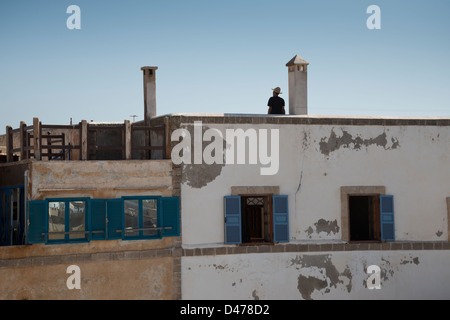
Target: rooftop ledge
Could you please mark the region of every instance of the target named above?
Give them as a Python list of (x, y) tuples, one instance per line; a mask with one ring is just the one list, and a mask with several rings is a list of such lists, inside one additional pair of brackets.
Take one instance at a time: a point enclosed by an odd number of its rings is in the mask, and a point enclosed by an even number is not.
[(450, 117), (424, 117), (404, 116), (400, 117), (376, 116), (357, 116), (335, 115), (279, 115), (257, 114), (225, 113), (169, 113), (171, 114), (160, 115), (151, 119), (156, 122), (158, 119), (171, 118), (178, 118), (184, 122), (203, 121), (207, 121), (213, 123), (231, 123), (254, 124), (264, 123), (271, 124), (310, 124), (315, 125), (325, 124), (338, 125), (410, 125), (441, 126), (450, 126)]

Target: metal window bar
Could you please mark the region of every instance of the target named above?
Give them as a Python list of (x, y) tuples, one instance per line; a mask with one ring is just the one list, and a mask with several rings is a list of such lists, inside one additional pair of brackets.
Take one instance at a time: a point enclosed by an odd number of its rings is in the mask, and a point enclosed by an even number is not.
[[(91, 233), (95, 234), (104, 233), (107, 231), (99, 230), (95, 230), (97, 231), (79, 231), (61, 232), (53, 232), (41, 233), (44, 239), (46, 237), (44, 236), (55, 235), (63, 235), (83, 234), (87, 235), (86, 239), (89, 240), (90, 236)], [(53, 239), (49, 241), (60, 241), (67, 242), (85, 240), (81, 238), (79, 239)]]
[(105, 233), (105, 231), (101, 230), (98, 230), (94, 231), (74, 231), (66, 232), (62, 231), (58, 232), (54, 231), (56, 232), (41, 233), (41, 235), (45, 236), (46, 235), (58, 235), (65, 234), (63, 235), (70, 234), (83, 234), (96, 233), (94, 234), (101, 233)]
[[(141, 231), (145, 231), (162, 230), (170, 230), (174, 228), (170, 227), (150, 227), (148, 228), (135, 228), (125, 229), (125, 233), (130, 232)], [(115, 231), (122, 234), (122, 231), (123, 230), (119, 229)]]

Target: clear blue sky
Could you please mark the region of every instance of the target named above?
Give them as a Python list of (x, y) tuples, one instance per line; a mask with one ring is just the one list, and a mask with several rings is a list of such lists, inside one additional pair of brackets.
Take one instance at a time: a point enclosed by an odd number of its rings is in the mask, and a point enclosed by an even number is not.
[[(98, 121), (122, 121), (134, 114), (143, 119), (142, 65), (157, 66), (157, 111), (159, 115), (178, 112), (225, 113), (267, 113), (266, 105), (273, 87), (280, 85), (288, 101), (287, 86), (288, 73), (285, 64), (297, 53), (309, 62), (308, 85), (309, 114), (318, 115), (431, 116), (450, 116), (450, 0), (280, 0), (276, 1), (256, 0), (164, 0), (159, 1), (147, 0), (0, 0), (0, 133), (4, 133), (6, 124), (18, 128), (21, 119), (31, 125), (33, 117), (39, 117), (45, 124), (68, 124), (72, 117), (75, 124), (83, 119)], [(68, 30), (66, 8), (73, 3), (81, 8), (81, 30)], [(368, 5), (377, 4), (381, 10), (381, 30), (369, 30), (366, 25)]]

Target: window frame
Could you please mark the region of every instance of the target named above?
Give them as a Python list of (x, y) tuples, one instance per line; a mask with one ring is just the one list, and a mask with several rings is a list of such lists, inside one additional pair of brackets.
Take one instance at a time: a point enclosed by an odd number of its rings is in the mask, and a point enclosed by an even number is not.
[(157, 213), (157, 224), (156, 228), (161, 228), (162, 224), (161, 200), (162, 196), (125, 196), (121, 198), (122, 202), (122, 239), (125, 240), (153, 239), (162, 239), (163, 235), (162, 229), (156, 229), (157, 233), (154, 235), (145, 235), (143, 230), (139, 230), (139, 235), (126, 236), (125, 219), (125, 200), (138, 200), (138, 219), (139, 229), (143, 229), (143, 211), (142, 200), (156, 200), (157, 208), (156, 207)]
[[(341, 237), (343, 241), (355, 243), (370, 242), (391, 242), (395, 241), (395, 228), (394, 205), (394, 196), (392, 195), (386, 194), (386, 190), (385, 186), (341, 186), (340, 190), (341, 196)], [(379, 213), (380, 228), (381, 232), (380, 240), (363, 241), (359, 240), (351, 241), (350, 236), (350, 215), (349, 200), (350, 196), (377, 196), (380, 202), (378, 206), (380, 210)], [(381, 200), (388, 197), (392, 202), (392, 212), (384, 212), (382, 209)], [(383, 234), (387, 225), (392, 225), (392, 238), (385, 238)], [(390, 216), (388, 221), (382, 215), (386, 215)]]
[[(273, 215), (274, 217), (273, 208), (273, 195), (269, 194), (245, 194), (241, 195), (240, 194), (241, 200), (241, 243), (246, 245), (251, 244), (274, 244), (274, 232)], [(263, 206), (264, 208), (264, 212), (262, 221), (262, 225), (264, 232), (262, 232), (263, 240), (259, 242), (251, 242), (253, 241), (244, 242), (246, 236), (249, 237), (248, 233), (248, 227), (246, 224), (248, 218), (246, 210), (249, 205), (245, 203), (248, 198), (264, 198), (264, 202)], [(267, 219), (267, 234), (266, 234), (264, 226), (265, 219)], [(266, 235), (269, 240), (265, 241)]]
[[(90, 241), (90, 201), (91, 199), (87, 197), (72, 197), (70, 198), (51, 198), (45, 199), (46, 203), (46, 229), (45, 242), (49, 244), (66, 243), (81, 243)], [(64, 237), (63, 239), (50, 239), (49, 223), (50, 205), (53, 202), (64, 202), (65, 204)], [(68, 233), (70, 229), (70, 202), (75, 202), (77, 201), (81, 201), (85, 202), (84, 225), (85, 225), (84, 236), (83, 238), (70, 238), (70, 233)]]
[[(241, 194), (224, 196), (224, 243), (227, 244), (252, 245), (273, 245), (277, 243), (285, 243), (290, 241), (289, 230), (289, 200), (288, 195), (269, 194), (245, 193)], [(264, 240), (261, 242), (244, 242), (245, 239), (244, 220), (246, 220), (245, 212), (246, 205), (244, 204), (245, 200), (250, 197), (263, 197), (268, 211), (263, 214), (267, 216), (268, 226), (267, 234), (263, 234), (264, 238), (268, 237), (268, 241)], [(286, 206), (286, 212), (275, 212), (275, 208), (274, 204), (275, 198), (280, 199), (284, 199)], [(227, 200), (231, 200), (233, 199), (239, 202), (239, 212), (235, 212), (232, 210), (228, 213), (227, 204)], [(232, 231), (228, 228), (239, 228), (239, 240), (235, 234), (232, 240), (228, 239), (228, 232)], [(284, 226), (285, 237), (277, 237), (276, 228)]]

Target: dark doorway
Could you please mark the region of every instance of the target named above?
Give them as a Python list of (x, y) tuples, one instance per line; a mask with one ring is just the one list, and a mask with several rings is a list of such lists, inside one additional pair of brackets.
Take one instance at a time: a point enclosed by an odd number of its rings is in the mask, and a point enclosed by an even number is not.
[(246, 197), (242, 197), (242, 215), (241, 219), (242, 225), (242, 243), (253, 243), (272, 242), (273, 238), (271, 230), (272, 221), (271, 220), (271, 215), (268, 214), (269, 210), (269, 205), (268, 197), (264, 196), (250, 196)]
[(350, 241), (380, 241), (381, 237), (380, 226), (379, 203), (379, 198), (377, 195), (369, 196), (349, 196), (350, 237)]

